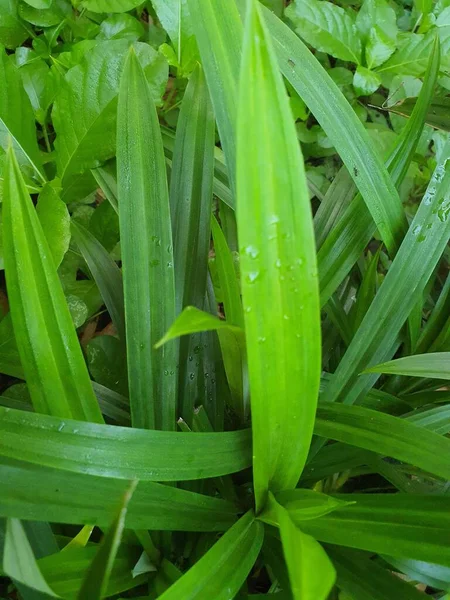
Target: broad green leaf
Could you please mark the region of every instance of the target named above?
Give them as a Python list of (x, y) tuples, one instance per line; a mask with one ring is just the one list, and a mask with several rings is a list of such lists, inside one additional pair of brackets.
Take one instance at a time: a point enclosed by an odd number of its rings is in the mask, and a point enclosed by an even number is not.
[(275, 514), (280, 532), (284, 555), (288, 570), (292, 593), (294, 600), (326, 600), (335, 582), (336, 574), (332, 564), (322, 546), (312, 537), (304, 533), (295, 525), (290, 516), (289, 510), (280, 505), (269, 492), (269, 509)]
[[(447, 220), (449, 213), (448, 186), (450, 182), (450, 162), (446, 164), (450, 145), (448, 149), (441, 163), (436, 168), (424, 197), (399, 251), (390, 268), (377, 294), (344, 356), (323, 396), (324, 401), (343, 401), (350, 405), (368, 385), (376, 380), (373, 375), (358, 376), (363, 370), (392, 356), (396, 338), (414, 306), (423, 293), (426, 283), (436, 267), (449, 239), (450, 233)], [(410, 288), (414, 281), (414, 289)]]
[(139, 0), (82, 0), (82, 4), (84, 8), (95, 13), (121, 13), (129, 11), (143, 3)]
[(236, 337), (243, 336), (243, 331), (241, 328), (231, 325), (226, 321), (191, 306), (187, 306), (177, 318), (162, 338), (157, 343), (154, 347), (159, 348), (169, 341), (181, 336), (206, 331), (213, 331), (228, 330), (233, 333)]
[(396, 49), (396, 41), (391, 38), (382, 25), (375, 25), (370, 32), (365, 51), (366, 60), (369, 68), (373, 69), (382, 64), (391, 56)]
[(172, 164), (170, 195), (175, 272), (175, 283), (177, 302), (177, 313), (190, 304), (202, 309), (205, 297), (210, 239), (210, 222), (212, 206), (214, 157), (214, 117), (207, 87), (201, 67), (199, 65), (192, 75), (186, 90), (178, 121)]
[(52, 4), (53, 0), (24, 0), (27, 4), (35, 8), (40, 9), (44, 9), (49, 8)]
[(294, 24), (296, 31), (305, 41), (318, 50), (325, 52), (339, 59), (359, 64), (361, 60), (361, 38), (353, 20), (344, 9), (325, 0), (295, 0), (286, 10), (286, 15)]
[(70, 240), (71, 236), (70, 231), (70, 217), (65, 203), (61, 200), (57, 191), (51, 184), (46, 184), (39, 196), (36, 208), (37, 214), (52, 254), (55, 267), (58, 268), (62, 261), (65, 254), (69, 248)]
[[(450, 99), (446, 97), (435, 97), (432, 101), (426, 117), (426, 123), (434, 128), (449, 132), (450, 130)], [(390, 112), (401, 115), (406, 117), (410, 117), (417, 102), (417, 98), (407, 98), (385, 109)]]
[(123, 534), (128, 505), (139, 481), (134, 480), (125, 493), (118, 514), (105, 535), (100, 544), (97, 552), (84, 578), (78, 593), (78, 598), (81, 600), (88, 598), (94, 600), (100, 600), (105, 596), (108, 584)]
[(0, 144), (5, 151), (11, 143), (21, 166), (32, 168), (38, 179), (45, 183), (45, 178), (36, 138), (34, 116), (29, 99), (24, 89), (19, 72), (5, 52), (4, 48), (0, 46), (0, 79), (4, 82), (0, 89)]
[[(53, 0), (50, 7), (46, 8), (36, 8), (28, 3), (28, 4), (23, 1), (19, 2), (18, 8), (19, 16), (24, 20), (38, 27), (49, 27), (58, 26), (63, 20), (71, 15), (72, 6), (67, 0)], [(41, 49), (45, 54), (45, 47)]]
[(332, 560), (337, 573), (337, 586), (349, 594), (351, 598), (358, 598), (358, 600), (407, 600), (426, 600), (427, 596), (416, 589), (413, 583), (406, 582), (399, 577), (383, 568), (368, 556), (360, 552), (339, 547), (327, 545), (326, 550)]
[(25, 90), (29, 98), (37, 121), (42, 125), (45, 123), (48, 109), (54, 98), (56, 91), (54, 74), (44, 60), (38, 58), (19, 66), (19, 73), (22, 79)]
[(437, 379), (450, 379), (450, 352), (422, 354), (404, 357), (385, 363), (373, 366), (363, 372), (367, 373), (380, 373), (401, 375)]
[[(98, 42), (94, 48), (85, 54), (80, 63), (68, 71), (56, 98), (52, 114), (56, 134), (55, 147), (57, 151), (57, 160), (58, 174), (65, 186), (70, 176), (98, 166), (115, 155), (117, 98), (120, 80), (125, 57), (130, 44), (128, 40), (122, 39)], [(167, 66), (163, 57), (147, 44), (136, 43), (135, 48), (151, 84), (151, 97), (158, 102), (167, 79)]]
[[(303, 531), (313, 536), (320, 541), (395, 556), (433, 562), (450, 567), (450, 551), (448, 543), (449, 511), (450, 499), (444, 496), (430, 495), (398, 494), (338, 494), (337, 498), (355, 503), (313, 520), (297, 522)], [(290, 512), (291, 518), (297, 524), (295, 512)]]
[(213, 3), (200, 0), (188, 0), (188, 5), (190, 12), (192, 25), (195, 33), (206, 78), (217, 121), (221, 141), (224, 152), (230, 180), (230, 187), (234, 192), (235, 184), (236, 144), (236, 119), (238, 99), (238, 84), (241, 55), (243, 29), (241, 19), (234, 0)]
[(175, 424), (177, 344), (171, 343), (156, 352), (153, 346), (168, 329), (175, 317), (175, 302), (173, 252), (169, 202), (164, 154), (156, 109), (145, 75), (135, 51), (130, 49), (122, 77), (118, 108), (118, 146), (117, 151), (119, 208), (127, 338), (127, 354), (132, 422), (135, 427), (174, 429)]
[(23, 526), (19, 520), (15, 518), (9, 518), (7, 521), (5, 542), (3, 552), (3, 572), (12, 579), (33, 589), (56, 598), (57, 595), (49, 586), (46, 580), (40, 570)]
[(359, 65), (356, 70), (354, 74), (353, 82), (353, 86), (358, 96), (365, 96), (370, 95), (376, 91), (381, 84), (381, 78), (377, 73), (370, 70), (360, 65)]
[(384, 0), (364, 0), (360, 9), (357, 14), (355, 23), (358, 30), (363, 37), (365, 48), (365, 57), (366, 63), (369, 69), (375, 68), (387, 60), (392, 54), (396, 48), (397, 35), (398, 31), (396, 22), (397, 18), (394, 9)]
[(262, 507), (268, 487), (277, 490), (295, 487), (306, 459), (308, 443), (313, 428), (320, 375), (320, 322), (317, 271), (311, 211), (302, 158), (290, 112), (288, 100), (268, 33), (258, 7), (252, 2), (248, 11), (241, 78), (238, 118), (237, 209), (243, 295), (253, 427), (254, 478), (257, 507)]
[(297, 520), (304, 520), (315, 519), (336, 509), (343, 506), (342, 502), (333, 497), (308, 489), (296, 489), (277, 493), (274, 497), (270, 492), (269, 496), (270, 500), (259, 517), (263, 521), (272, 525), (277, 526), (279, 522), (279, 508), (280, 506), (289, 512), (291, 510), (295, 510)]
[(13, 151), (11, 148), (8, 152), (3, 201), (5, 248), (5, 270), (12, 317), (17, 345), (35, 409), (40, 412), (71, 418), (101, 422), (102, 418), (98, 404), (92, 390), (90, 379), (63, 292), (49, 248), (31, 200), (28, 194)]
[[(0, 451), (0, 456), (14, 458), (33, 464), (40, 465), (80, 474), (103, 475), (120, 479), (148, 481), (165, 481), (188, 480), (219, 476), (245, 469), (251, 465), (249, 430), (197, 434), (193, 433), (165, 432), (126, 428), (116, 426), (89, 424), (78, 421), (67, 420), (0, 407), (0, 430), (8, 441)], [(144, 446), (149, 452), (140, 451)]]
[(399, 46), (397, 51), (383, 64), (377, 69), (378, 73), (392, 75), (398, 74), (403, 76), (408, 75), (419, 77), (425, 73), (431, 49), (434, 43), (434, 34), (430, 32), (426, 35), (413, 33), (401, 33), (398, 37)]
[(362, 124), (338, 88), (320, 64), (296, 35), (269, 11), (263, 10), (272, 37), (282, 73), (303, 99), (325, 131), (342, 159), (360, 191), (387, 248), (393, 255), (399, 246), (406, 230), (406, 220), (399, 196), (387, 171), (383, 166), (379, 154), (372, 145)]
[(81, 225), (73, 221), (71, 225), (74, 239), (86, 262), (99, 288), (100, 292), (121, 340), (125, 342), (125, 326), (124, 301), (122, 275), (118, 266), (104, 248), (92, 234)]
[[(114, 518), (119, 504), (129, 484), (128, 480), (109, 477), (107, 473), (100, 476), (66, 471), (62, 480), (61, 470), (4, 457), (0, 464), (0, 474), (2, 482), (2, 493), (0, 499), (0, 516), (20, 518), (26, 520), (47, 521), (72, 524), (86, 524), (108, 527)], [(232, 525), (239, 509), (233, 505), (222, 500), (198, 494), (155, 482), (140, 482), (128, 507), (126, 527), (133, 529), (200, 531), (223, 531)], [(185, 434), (186, 438), (194, 434)]]
[(136, 41), (144, 37), (145, 31), (141, 22), (134, 17), (128, 14), (114, 14), (102, 21), (97, 39), (127, 39), (131, 41)]
[(21, 45), (29, 36), (29, 35), (23, 23), (18, 16), (17, 9), (17, 4), (16, 0), (0, 0), (0, 44), (2, 44), (9, 49), (13, 49)]
[(338, 404), (319, 404), (314, 432), (319, 436), (336, 440), (400, 460), (421, 468), (426, 471), (440, 477), (449, 478), (450, 468), (448, 461), (448, 454), (450, 450), (450, 440), (445, 437), (418, 425), (393, 416), (357, 406), (350, 407)]
[(163, 600), (208, 600), (212, 598), (216, 600), (227, 600), (236, 596), (257, 558), (262, 545), (264, 533), (263, 525), (255, 520), (254, 516), (250, 510), (222, 536), (206, 554), (163, 594), (159, 598)]

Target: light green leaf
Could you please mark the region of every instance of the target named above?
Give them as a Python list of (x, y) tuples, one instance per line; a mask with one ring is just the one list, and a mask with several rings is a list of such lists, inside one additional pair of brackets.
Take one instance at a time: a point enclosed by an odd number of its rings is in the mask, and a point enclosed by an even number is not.
[(9, 49), (14, 49), (22, 44), (27, 39), (29, 35), (17, 13), (17, 4), (16, 0), (0, 0), (0, 43), (7, 47)]
[[(66, 471), (62, 480), (61, 470), (4, 457), (0, 464), (0, 475), (2, 483), (2, 493), (0, 497), (0, 516), (14, 517), (26, 520), (47, 521), (62, 523), (97, 525), (101, 527), (108, 527), (116, 514), (117, 508), (129, 484), (129, 480), (110, 477), (105, 473), (101, 476)], [(155, 482), (140, 482), (128, 508), (126, 527), (134, 529), (197, 531), (224, 531), (234, 523), (239, 509), (232, 504), (219, 499), (198, 494)], [(194, 435), (190, 432), (186, 437)]]
[(0, 372), (20, 379), (24, 379), (23, 369), (22, 368), (20, 358), (15, 339), (11, 316), (9, 312), (0, 322)]
[(69, 247), (71, 235), (70, 232), (70, 217), (65, 203), (61, 201), (58, 192), (52, 184), (46, 184), (39, 196), (36, 207), (36, 211), (41, 225), (52, 253), (54, 264), (57, 269), (61, 263), (63, 258)]
[(136, 41), (144, 37), (145, 30), (141, 22), (134, 17), (128, 14), (116, 14), (109, 17), (102, 21), (97, 39), (105, 40), (118, 39), (127, 39), (131, 41)]
[[(80, 63), (68, 71), (55, 100), (52, 116), (56, 134), (55, 147), (57, 151), (57, 160), (58, 174), (64, 186), (69, 176), (98, 166), (115, 155), (117, 97), (125, 56), (130, 44), (129, 40), (122, 39), (98, 42), (94, 48), (85, 54)], [(167, 80), (167, 64), (164, 58), (147, 44), (136, 43), (135, 47), (150, 82), (153, 101), (159, 101), (164, 86)]]
[(118, 201), (117, 182), (115, 165), (109, 163), (105, 165), (92, 170), (92, 174), (99, 187), (117, 214), (118, 214)]
[[(189, 480), (220, 476), (239, 471), (249, 467), (251, 463), (251, 442), (249, 430), (207, 433), (190, 433), (151, 431), (140, 429), (107, 425), (88, 424), (81, 422), (0, 407), (0, 432), (8, 442), (0, 450), (1, 459), (14, 458), (31, 465), (52, 467), (61, 471), (61, 477), (66, 472), (104, 476), (117, 479), (149, 481), (166, 481)], [(141, 451), (144, 446), (149, 451), (145, 453)]]
[[(450, 524), (450, 501), (448, 497), (435, 495), (393, 494), (340, 494), (335, 497), (345, 501), (355, 501), (355, 503), (313, 520), (297, 522), (303, 531), (313, 536), (320, 541), (400, 557), (427, 561), (450, 566), (450, 549), (448, 543), (448, 528)], [(297, 524), (295, 514), (291, 514), (291, 518)]]
[[(26, 21), (38, 27), (51, 27), (59, 25), (63, 20), (71, 14), (72, 10), (71, 3), (67, 0), (53, 0), (49, 8), (36, 8), (29, 3), (28, 4), (23, 1), (19, 1), (19, 16)], [(41, 49), (45, 55), (46, 50), (45, 44)]]
[(37, 121), (42, 125), (45, 121), (48, 108), (52, 101), (56, 90), (52, 84), (54, 80), (52, 72), (46, 63), (43, 59), (35, 59), (24, 64), (19, 67), (19, 73), (22, 79), (24, 87), (27, 93), (34, 111)]
[(369, 68), (372, 69), (377, 67), (385, 62), (393, 54), (396, 49), (396, 41), (391, 39), (384, 29), (380, 25), (376, 25), (371, 28), (365, 51), (366, 61)]
[(364, 0), (362, 5), (356, 16), (356, 26), (363, 37), (365, 45), (365, 55), (366, 63), (369, 69), (373, 68), (380, 65), (388, 59), (396, 49), (396, 45), (398, 29), (396, 23), (397, 17), (392, 7), (384, 0)]
[(354, 74), (353, 81), (353, 86), (358, 96), (364, 96), (369, 95), (376, 91), (381, 84), (381, 78), (377, 73), (359, 65), (356, 70)]
[(206, 312), (191, 306), (187, 306), (177, 318), (162, 338), (156, 343), (155, 348), (159, 348), (169, 341), (181, 336), (206, 331), (213, 331), (228, 330), (236, 336), (243, 337), (244, 333), (241, 328), (231, 325), (226, 321), (218, 318)]
[(450, 352), (438, 352), (436, 353), (422, 354), (404, 357), (385, 363), (373, 366), (363, 372), (367, 373), (379, 373), (403, 375), (408, 376), (450, 380)]
[(426, 35), (411, 33), (403, 33), (398, 36), (399, 45), (397, 51), (382, 66), (377, 69), (378, 73), (392, 75), (399, 74), (403, 76), (408, 75), (419, 77), (425, 73), (430, 54), (434, 41), (434, 34), (430, 33)]
[(84, 8), (95, 13), (121, 13), (129, 11), (143, 3), (142, 0), (82, 0), (82, 4)]
[(85, 259), (94, 279), (99, 287), (100, 292), (121, 340), (125, 342), (125, 326), (124, 301), (122, 275), (120, 269), (104, 248), (91, 233), (79, 224), (72, 220), (72, 228), (74, 239)]
[(139, 481), (134, 480), (129, 486), (124, 495), (118, 514), (105, 535), (100, 544), (96, 554), (85, 575), (77, 596), (81, 600), (88, 598), (91, 600), (101, 600), (106, 594), (108, 584), (123, 534), (128, 505)]
[(6, 151), (11, 143), (15, 151), (17, 159), (21, 166), (31, 167), (41, 181), (45, 183), (45, 177), (37, 144), (33, 111), (28, 97), (25, 91), (18, 71), (1, 46), (0, 48), (0, 78), (3, 83), (0, 87), (0, 144)]
[(263, 541), (264, 531), (262, 524), (255, 520), (254, 516), (250, 510), (222, 536), (206, 554), (165, 592), (160, 596), (160, 600), (205, 600), (210, 597), (219, 600), (227, 600), (236, 596), (257, 558)]
[(222, 146), (224, 150), (231, 190), (235, 192), (236, 141), (236, 120), (238, 97), (238, 82), (241, 57), (243, 29), (241, 19), (234, 0), (230, 0), (213, 3), (200, 0), (187, 0), (191, 16), (191, 21), (196, 37), (205, 74), (215, 113)]
[(6, 534), (3, 553), (3, 572), (12, 579), (33, 589), (53, 597), (58, 597), (49, 586), (40, 570), (25, 531), (20, 521), (15, 518), (8, 518), (6, 526)]
[(276, 517), (280, 532), (284, 555), (287, 566), (294, 600), (326, 600), (334, 584), (336, 576), (335, 569), (323, 548), (314, 538), (302, 532), (294, 523), (291, 518), (289, 509), (285, 508), (277, 502), (271, 493), (269, 493), (269, 508)]
[(27, 4), (35, 8), (40, 9), (45, 9), (50, 7), (53, 1), (54, 0), (24, 0)]
[(173, 251), (169, 202), (164, 154), (158, 119), (154, 102), (141, 65), (135, 51), (130, 49), (123, 73), (119, 98), (117, 136), (119, 141), (117, 152), (119, 207), (127, 337), (127, 354), (132, 424), (137, 427), (175, 429), (177, 344), (172, 343), (155, 352), (154, 345), (168, 329), (175, 317), (175, 303)]
[(40, 412), (71, 418), (101, 422), (102, 418), (91, 384), (86, 366), (50, 251), (36, 213), (23, 181), (13, 150), (9, 149), (8, 154), (3, 201), (5, 248), (5, 270), (15, 335), (23, 367), (35, 409)]
[(286, 8), (286, 16), (294, 23), (296, 31), (305, 41), (318, 50), (322, 51), (342, 60), (349, 61), (359, 64), (361, 60), (361, 41), (360, 36), (352, 18), (346, 13), (344, 9), (325, 0), (296, 0)]
[[(262, 507), (268, 487), (277, 490), (295, 487), (306, 460), (308, 443), (313, 427), (320, 375), (320, 321), (317, 272), (311, 210), (303, 162), (290, 112), (288, 99), (279, 71), (269, 35), (257, 5), (251, 1), (247, 19), (241, 79), (238, 117), (237, 208), (239, 240), (241, 248), (241, 267), (253, 427), (255, 492), (257, 507)], [(290, 392), (296, 390), (295, 398)]]

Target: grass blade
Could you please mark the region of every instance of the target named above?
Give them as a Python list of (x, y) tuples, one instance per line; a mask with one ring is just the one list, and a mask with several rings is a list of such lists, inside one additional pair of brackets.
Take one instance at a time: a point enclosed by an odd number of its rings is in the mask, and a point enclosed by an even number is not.
[(3, 209), (5, 269), (15, 335), (21, 361), (36, 411), (66, 418), (102, 422), (102, 416), (95, 397), (73, 323), (47, 242), (20, 172), (13, 150), (9, 149), (5, 176)]
[(132, 47), (128, 55), (122, 76), (118, 108), (117, 157), (118, 171), (119, 208), (124, 286), (128, 369), (132, 426), (173, 430), (175, 426), (176, 379), (177, 346), (172, 342), (156, 353), (153, 347), (174, 320), (175, 306), (173, 255), (169, 205), (164, 154), (155, 105), (142, 68)]
[(450, 352), (423, 354), (405, 357), (371, 367), (363, 372), (367, 373), (380, 373), (401, 375), (419, 377), (450, 380)]
[(86, 229), (80, 224), (72, 221), (71, 226), (73, 237), (87, 264), (97, 285), (117, 331), (119, 338), (125, 342), (125, 325), (124, 302), (122, 275), (118, 266), (98, 240)]
[(252, 512), (248, 512), (220, 538), (208, 552), (161, 596), (159, 600), (201, 600), (205, 598), (213, 598), (217, 600), (226, 600), (235, 597), (244, 582), (258, 555), (262, 545), (264, 532), (263, 525), (254, 519)]
[[(226, 475), (247, 468), (251, 465), (251, 438), (249, 430), (186, 435), (178, 432), (165, 432), (105, 425), (89, 424), (77, 421), (66, 420), (0, 407), (0, 434), (5, 440), (0, 449), (0, 457), (14, 458), (31, 464), (42, 465), (76, 473), (87, 473), (100, 476), (106, 475), (120, 479), (148, 481), (166, 481), (189, 480)], [(147, 448), (148, 452), (143, 453), (141, 448)]]
[[(320, 323), (317, 272), (311, 211), (302, 158), (290, 114), (288, 100), (273, 52), (269, 36), (257, 6), (252, 2), (248, 13), (241, 79), (238, 126), (238, 227), (241, 250), (241, 267), (253, 425), (254, 471), (257, 508), (262, 505), (269, 485), (274, 490), (295, 487), (305, 462), (308, 444), (313, 427), (320, 375)], [(291, 390), (296, 389), (296, 395), (292, 398)]]
[(281, 70), (283, 74), (308, 106), (332, 142), (345, 164), (356, 185), (360, 191), (384, 242), (390, 253), (394, 254), (400, 245), (407, 228), (406, 218), (398, 194), (388, 173), (371, 142), (366, 131), (346, 99), (318, 61), (299, 38), (268, 9), (263, 9), (274, 44)]
[(122, 501), (120, 509), (117, 516), (105, 535), (91, 564), (84, 578), (77, 597), (81, 600), (88, 598), (91, 600), (100, 600), (106, 595), (106, 591), (114, 563), (120, 544), (125, 525), (125, 521), (128, 505), (138, 483), (136, 479), (129, 486)]

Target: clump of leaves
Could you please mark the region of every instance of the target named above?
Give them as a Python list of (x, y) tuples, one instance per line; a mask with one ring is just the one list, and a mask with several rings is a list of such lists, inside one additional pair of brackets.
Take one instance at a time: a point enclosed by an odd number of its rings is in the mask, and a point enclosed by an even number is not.
[(449, 2), (418, 2), (295, 0), (286, 9), (282, 1), (112, 0), (0, 0), (1, 86), (0, 93), (3, 287), (0, 326), (0, 474), (0, 593), (4, 597), (223, 599), (271, 596), (280, 600), (378, 600), (443, 598), (450, 587), (449, 513), (450, 449), (450, 291), (448, 242), (450, 235), (450, 142), (447, 135)]

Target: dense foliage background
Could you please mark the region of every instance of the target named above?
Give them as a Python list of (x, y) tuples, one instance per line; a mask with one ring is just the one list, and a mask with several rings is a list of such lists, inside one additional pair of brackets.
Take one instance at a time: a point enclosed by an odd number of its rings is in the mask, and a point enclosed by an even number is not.
[(450, 295), (449, 260), (450, 0), (265, 0), (266, 9), (240, 0), (0, 0), (0, 333), (0, 598), (121, 597), (224, 599), (269, 596), (307, 600), (445, 599), (450, 588), (450, 441)]

